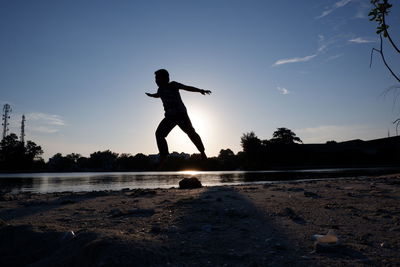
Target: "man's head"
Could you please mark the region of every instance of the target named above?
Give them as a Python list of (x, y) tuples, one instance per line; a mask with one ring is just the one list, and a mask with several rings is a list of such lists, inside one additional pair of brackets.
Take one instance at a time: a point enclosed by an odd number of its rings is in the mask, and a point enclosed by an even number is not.
[(169, 83), (169, 74), (167, 70), (165, 69), (160, 69), (155, 72), (155, 80), (157, 85), (160, 86), (164, 85)]

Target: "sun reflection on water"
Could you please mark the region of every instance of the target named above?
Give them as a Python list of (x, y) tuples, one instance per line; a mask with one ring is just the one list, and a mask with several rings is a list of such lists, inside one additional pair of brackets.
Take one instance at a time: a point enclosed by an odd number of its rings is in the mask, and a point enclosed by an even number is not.
[(180, 171), (179, 174), (186, 175), (191, 175), (191, 176), (200, 174), (201, 173), (200, 171), (192, 170), (183, 170), (185, 171)]

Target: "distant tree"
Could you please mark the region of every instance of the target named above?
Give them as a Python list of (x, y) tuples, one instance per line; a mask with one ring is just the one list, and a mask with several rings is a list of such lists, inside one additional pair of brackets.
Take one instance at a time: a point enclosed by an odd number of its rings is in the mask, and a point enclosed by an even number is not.
[(329, 141), (328, 141), (325, 143), (329, 145), (336, 144), (337, 144), (337, 142), (333, 140)]
[(19, 141), (17, 135), (13, 133), (11, 133), (3, 139), (0, 143), (0, 168), (14, 171), (31, 169), (35, 167), (35, 162), (42, 161), (41, 156), (43, 152), (40, 146), (31, 141), (27, 141), (26, 145)]
[(243, 154), (238, 155), (238, 160), (240, 160), (242, 167), (248, 169), (256, 169), (265, 168), (263, 167), (266, 163), (267, 151), (267, 147), (264, 142), (257, 137), (254, 132), (250, 132), (242, 135), (241, 140), (241, 145), (243, 149)]
[(119, 155), (116, 161), (117, 165), (117, 169), (120, 170), (129, 170), (133, 168), (132, 164), (133, 158), (133, 156), (129, 154), (124, 153), (120, 155)]
[(300, 143), (302, 143), (301, 139), (298, 137), (297, 137), (295, 133), (289, 129), (283, 127), (281, 128), (277, 128), (277, 129), (273, 134), (273, 138), (268, 141), (275, 144), (293, 144), (297, 142)]
[(118, 156), (118, 154), (110, 151), (111, 150), (107, 150), (105, 151), (98, 151), (91, 154), (90, 153), (89, 162), (89, 167), (96, 169), (107, 170), (113, 170), (116, 164), (116, 160)]
[(50, 170), (65, 171), (74, 171), (79, 169), (78, 164), (78, 160), (82, 157), (78, 154), (73, 153), (69, 154), (64, 157), (61, 153), (56, 153), (53, 157), (49, 158), (47, 165)]
[(222, 160), (227, 159), (229, 159), (235, 156), (234, 152), (230, 149), (229, 148), (225, 149), (221, 149), (218, 156), (218, 159)]
[(262, 141), (256, 136), (254, 132), (250, 131), (252, 132), (246, 133), (244, 133), (241, 138), (241, 145), (243, 149), (243, 152), (249, 154), (259, 154), (262, 148)]
[(74, 162), (75, 163), (77, 163), (79, 158), (81, 158), (81, 155), (76, 153), (69, 153), (71, 154), (67, 154), (66, 157), (67, 158)]
[(139, 170), (145, 170), (149, 168), (150, 161), (148, 156), (147, 156), (142, 153), (139, 153), (134, 156), (133, 157), (133, 165), (134, 169)]
[(29, 160), (40, 160), (43, 153), (41, 146), (35, 145), (37, 144), (32, 141), (27, 141), (25, 148), (26, 149), (25, 153)]
[(17, 166), (22, 164), (24, 161), (24, 154), (25, 150), (23, 145), (22, 143), (18, 141), (18, 138), (16, 134), (12, 133), (8, 135), (1, 141), (0, 146), (0, 152), (1, 158), (2, 168), (7, 169), (13, 169), (17, 168)]
[(237, 158), (233, 151), (231, 149), (227, 148), (228, 149), (221, 149), (219, 153), (218, 158), (219, 163), (223, 170), (224, 169), (234, 169), (238, 167), (237, 164)]

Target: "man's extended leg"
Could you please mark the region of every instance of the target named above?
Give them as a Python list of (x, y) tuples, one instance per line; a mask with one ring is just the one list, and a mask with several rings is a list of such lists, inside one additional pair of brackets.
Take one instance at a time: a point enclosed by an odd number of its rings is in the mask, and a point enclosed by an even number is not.
[(202, 159), (207, 159), (207, 157), (205, 153), (205, 149), (202, 141), (200, 136), (199, 135), (195, 130), (193, 127), (189, 117), (187, 114), (186, 114), (179, 118), (178, 125), (189, 137), (191, 141), (195, 144), (196, 147), (199, 151), (201, 153)]
[(164, 118), (160, 123), (157, 129), (155, 134), (156, 134), (157, 145), (159, 150), (160, 156), (160, 161), (165, 159), (169, 153), (168, 149), (168, 145), (165, 138), (166, 138), (170, 131), (176, 126), (176, 122), (173, 120), (166, 118)]

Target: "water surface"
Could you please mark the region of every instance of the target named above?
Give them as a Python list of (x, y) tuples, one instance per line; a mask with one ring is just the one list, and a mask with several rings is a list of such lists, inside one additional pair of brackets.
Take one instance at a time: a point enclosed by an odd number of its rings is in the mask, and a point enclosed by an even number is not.
[(400, 172), (399, 168), (355, 168), (351, 169), (327, 169), (276, 171), (204, 171), (198, 172), (194, 171), (174, 172), (91, 172), (69, 173), (30, 173), (0, 174), (0, 191), (11, 191), (12, 193), (27, 192), (32, 192), (41, 193), (71, 191), (77, 192), (82, 191), (117, 190), (125, 188), (164, 188), (177, 187), (180, 180), (186, 177), (197, 177), (206, 186), (230, 185), (258, 183), (267, 183), (292, 180), (317, 179), (322, 179), (340, 177), (349, 177), (379, 174), (386, 174)]

